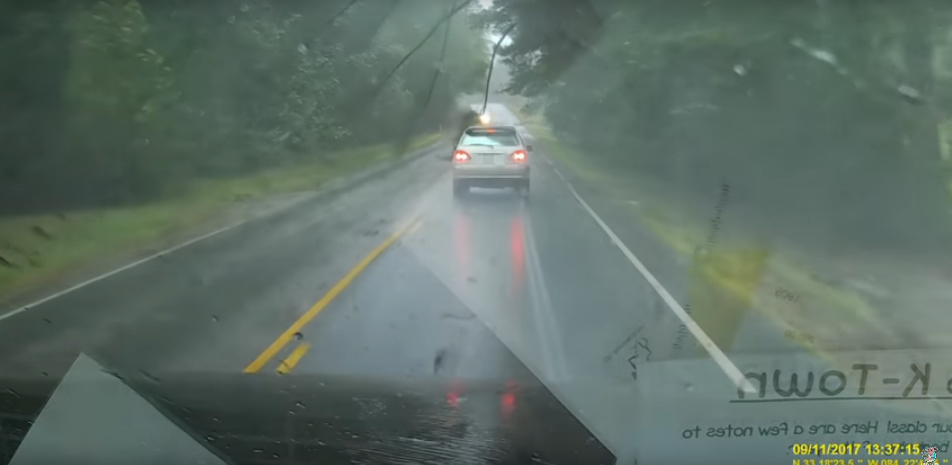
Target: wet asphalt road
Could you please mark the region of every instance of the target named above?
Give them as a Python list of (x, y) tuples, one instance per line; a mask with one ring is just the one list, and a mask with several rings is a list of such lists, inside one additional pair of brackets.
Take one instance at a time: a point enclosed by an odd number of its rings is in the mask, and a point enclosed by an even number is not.
[[(81, 350), (125, 372), (154, 377), (241, 373), (342, 376), (396, 380), (473, 380), (545, 387), (610, 450), (626, 442), (624, 435), (636, 413), (632, 400), (637, 367), (616, 351), (627, 339), (646, 337), (642, 358), (663, 357), (679, 324), (654, 291), (578, 201), (559, 167), (541, 149), (532, 154), (532, 193), (526, 201), (511, 191), (475, 190), (462, 201), (451, 196), (449, 162), (437, 156), (450, 149), (442, 146), (380, 178), (329, 199), (307, 201), (205, 239), (0, 321), (0, 379), (55, 379), (63, 374)], [(677, 262), (630, 232), (647, 255), (646, 265)], [(518, 124), (518, 120), (501, 105), (490, 105), (496, 124)], [(661, 268), (658, 278), (663, 282), (680, 271)]]

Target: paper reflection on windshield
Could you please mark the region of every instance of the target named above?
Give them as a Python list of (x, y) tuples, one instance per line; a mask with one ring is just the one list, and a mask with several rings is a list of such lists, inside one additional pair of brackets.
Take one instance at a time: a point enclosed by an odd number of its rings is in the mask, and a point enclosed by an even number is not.
[(940, 456), (949, 451), (952, 420), (949, 414), (952, 398), (952, 352), (944, 350), (924, 351), (901, 350), (830, 353), (825, 360), (807, 353), (770, 356), (735, 356), (733, 360), (758, 390), (753, 394), (741, 393), (725, 379), (716, 365), (709, 361), (667, 361), (642, 365), (637, 402), (640, 412), (637, 430), (632, 433), (633, 451), (641, 463), (659, 463), (670, 458), (673, 449), (684, 462), (745, 464), (766, 463), (791, 463), (795, 459), (824, 459), (853, 460), (857, 463), (901, 463), (905, 460), (920, 460), (921, 450), (934, 446)]
[(221, 465), (225, 463), (157, 410), (154, 406), (88, 356), (80, 354), (36, 419), (11, 461), (11, 465), (35, 465), (57, 463), (88, 463), (107, 464), (152, 463)]

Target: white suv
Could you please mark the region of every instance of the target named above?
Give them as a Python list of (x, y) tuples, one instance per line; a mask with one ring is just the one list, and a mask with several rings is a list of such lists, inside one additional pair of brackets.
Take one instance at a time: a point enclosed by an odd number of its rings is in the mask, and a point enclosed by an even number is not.
[(511, 187), (517, 189), (524, 195), (528, 195), (529, 187), (529, 155), (534, 147), (525, 144), (514, 126), (473, 126), (465, 130), (453, 155), (453, 187), (454, 195), (458, 196), (468, 193), (470, 187), (493, 187), (500, 188)]

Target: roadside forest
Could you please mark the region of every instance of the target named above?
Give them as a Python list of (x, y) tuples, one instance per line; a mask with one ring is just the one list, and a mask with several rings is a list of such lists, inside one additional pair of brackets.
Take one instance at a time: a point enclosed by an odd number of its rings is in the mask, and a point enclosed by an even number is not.
[(0, 215), (42, 213), (146, 202), (174, 191), (191, 179), (239, 176), (275, 167), (313, 161), (342, 149), (391, 142), (400, 145), (415, 136), (436, 131), (454, 108), (456, 95), (481, 88), (488, 62), (485, 41), (469, 19), (469, 5), (444, 22), (455, 5), (422, 0), (345, 1), (187, 0), (0, 0)]
[(513, 76), (508, 91), (534, 98), (531, 110), (542, 111), (561, 139), (569, 141), (616, 172), (631, 173), (631, 182), (652, 183), (668, 194), (712, 208), (723, 185), (730, 185), (732, 209), (745, 212), (753, 233), (834, 250), (844, 247), (885, 250), (901, 248), (927, 254), (949, 249), (950, 220), (948, 128), (952, 109), (952, 4), (938, 0), (834, 0), (767, 2), (754, 0), (674, 1), (572, 0), (497, 0), (482, 20), (500, 33), (509, 30), (511, 42), (499, 52)]

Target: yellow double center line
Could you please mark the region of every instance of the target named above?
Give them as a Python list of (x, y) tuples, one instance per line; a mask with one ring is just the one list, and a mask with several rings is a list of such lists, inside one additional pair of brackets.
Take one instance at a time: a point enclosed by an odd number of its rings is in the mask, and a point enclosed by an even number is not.
[[(419, 227), (419, 220), (415, 219), (407, 225), (401, 228), (391, 235), (368, 254), (321, 298), (283, 333), (253, 361), (244, 369), (244, 373), (255, 373), (259, 371), (273, 358), (314, 318), (350, 284), (365, 269), (388, 248), (406, 233)], [(307, 351), (310, 346), (305, 343), (295, 349), (281, 365), (278, 370), (282, 374), (288, 372), (297, 364)]]
[(296, 348), (295, 348), (289, 356), (284, 360), (281, 363), (277, 370), (276, 370), (278, 374), (286, 374), (292, 370), (304, 356), (310, 347), (310, 343), (303, 343)]

